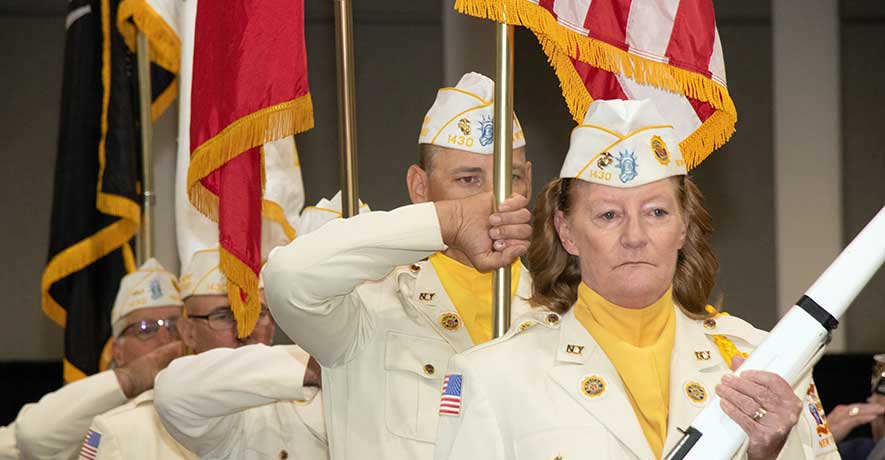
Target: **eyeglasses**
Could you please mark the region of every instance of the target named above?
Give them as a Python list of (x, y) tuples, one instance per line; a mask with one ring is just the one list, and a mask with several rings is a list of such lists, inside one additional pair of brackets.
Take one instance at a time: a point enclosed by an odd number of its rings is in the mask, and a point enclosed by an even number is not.
[(130, 324), (121, 332), (120, 336), (133, 336), (142, 341), (146, 341), (155, 337), (161, 328), (167, 328), (170, 335), (178, 337), (177, 327), (176, 324), (179, 317), (171, 317), (164, 319), (151, 319), (143, 320)]
[[(218, 309), (206, 315), (187, 315), (191, 319), (199, 319), (206, 320), (211, 329), (219, 331), (223, 331), (233, 329), (236, 325), (236, 320), (230, 306)], [(267, 324), (271, 317), (269, 309), (264, 305), (262, 305), (257, 324)]]

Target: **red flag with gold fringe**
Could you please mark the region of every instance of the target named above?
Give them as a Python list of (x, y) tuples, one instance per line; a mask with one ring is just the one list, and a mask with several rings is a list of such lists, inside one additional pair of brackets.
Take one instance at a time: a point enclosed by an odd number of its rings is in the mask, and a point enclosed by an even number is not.
[(190, 134), (191, 156), (187, 179), (188, 195), (195, 208), (218, 223), (222, 271), (228, 279), (228, 294), (238, 325), (238, 336), (243, 337), (251, 333), (259, 315), (258, 278), (261, 265), (261, 216), (264, 185), (264, 153), (261, 146), (269, 142), (313, 128), (312, 103), (308, 88), (306, 49), (304, 37), (304, 0), (214, 0), (198, 2), (194, 47)]
[(590, 104), (594, 99), (653, 99), (664, 116), (674, 121), (674, 127), (680, 139), (680, 147), (689, 168), (696, 166), (714, 150), (726, 143), (734, 131), (737, 113), (726, 84), (724, 58), (716, 24), (712, 0), (456, 0), (454, 8), (465, 14), (528, 28), (535, 34), (557, 75), (570, 112), (579, 124)]

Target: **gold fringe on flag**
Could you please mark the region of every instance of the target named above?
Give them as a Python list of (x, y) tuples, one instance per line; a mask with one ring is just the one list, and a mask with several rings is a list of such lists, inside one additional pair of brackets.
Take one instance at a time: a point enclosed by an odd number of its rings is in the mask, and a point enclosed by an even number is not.
[(136, 53), (136, 36), (138, 30), (142, 30), (149, 41), (149, 60), (177, 76), (172, 82), (151, 104), (152, 120), (158, 119), (168, 108), (174, 100), (178, 91), (178, 75), (180, 67), (181, 41), (177, 34), (146, 0), (124, 0), (118, 5), (117, 20), (117, 27), (131, 53)]
[(218, 221), (218, 197), (203, 186), (200, 181), (232, 159), (250, 149), (281, 138), (311, 129), (314, 123), (311, 97), (309, 93), (295, 99), (259, 110), (237, 120), (230, 124), (218, 134), (193, 150), (188, 171), (187, 187), (191, 203), (202, 213), (214, 221)]
[[(265, 182), (264, 153), (263, 144), (311, 129), (314, 123), (311, 97), (308, 93), (295, 99), (256, 111), (233, 122), (216, 135), (199, 146), (193, 151), (188, 171), (188, 196), (195, 208), (214, 221), (218, 221), (218, 196), (203, 186), (201, 180), (237, 156), (256, 146), (261, 146), (260, 157), (261, 190), (263, 197)], [(258, 297), (258, 275), (235, 255), (222, 247), (220, 251), (220, 269), (228, 280), (228, 295), (234, 315), (237, 320), (238, 337), (246, 337), (252, 332), (260, 313), (260, 303)], [(268, 216), (282, 225), (286, 234), (294, 238), (296, 232), (287, 221), (281, 208), (275, 203), (262, 199), (262, 215)]]
[(502, 23), (526, 27), (534, 32), (557, 75), (570, 112), (579, 124), (582, 120), (587, 108), (593, 100), (587, 91), (582, 80), (575, 70), (570, 58), (576, 59), (602, 70), (624, 75), (640, 84), (646, 84), (709, 103), (717, 111), (691, 135), (680, 142), (680, 148), (689, 170), (698, 165), (714, 150), (726, 143), (734, 132), (734, 126), (737, 120), (736, 108), (726, 88), (704, 75), (639, 56), (604, 42), (565, 28), (544, 8), (527, 0), (456, 0), (454, 8), (461, 13)]
[[(234, 254), (222, 247), (220, 251), (220, 269), (227, 279), (228, 283), (228, 298), (231, 305), (231, 309), (237, 321), (237, 333), (239, 338), (247, 337), (253, 330), (257, 323), (261, 308), (258, 296), (259, 289), (258, 276)], [(255, 295), (248, 294), (255, 293)]]

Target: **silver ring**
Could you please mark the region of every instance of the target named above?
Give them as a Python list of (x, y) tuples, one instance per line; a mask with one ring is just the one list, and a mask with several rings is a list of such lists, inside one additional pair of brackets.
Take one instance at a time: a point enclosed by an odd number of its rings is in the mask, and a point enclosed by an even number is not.
[(767, 413), (767, 412), (764, 408), (760, 407), (759, 407), (752, 416), (752, 419), (757, 422), (763, 418)]

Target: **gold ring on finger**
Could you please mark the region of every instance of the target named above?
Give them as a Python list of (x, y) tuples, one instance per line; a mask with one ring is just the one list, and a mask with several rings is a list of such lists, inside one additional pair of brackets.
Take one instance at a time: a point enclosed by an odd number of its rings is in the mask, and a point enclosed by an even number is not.
[(859, 414), (860, 413), (860, 409), (858, 406), (854, 406), (849, 410), (848, 415), (851, 416), (855, 416)]
[(767, 412), (764, 408), (760, 407), (759, 407), (752, 416), (752, 419), (757, 422), (763, 418), (767, 413)]

